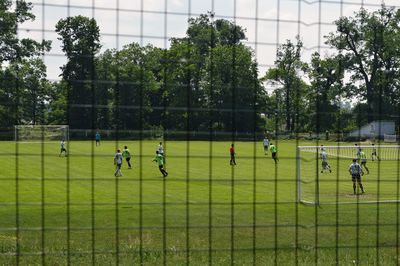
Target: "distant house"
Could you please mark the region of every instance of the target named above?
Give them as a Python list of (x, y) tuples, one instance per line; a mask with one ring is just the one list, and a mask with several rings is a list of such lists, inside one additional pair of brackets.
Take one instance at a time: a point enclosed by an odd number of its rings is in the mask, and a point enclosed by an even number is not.
[(363, 126), (356, 130), (352, 131), (349, 135), (352, 137), (382, 137), (385, 135), (392, 135), (396, 134), (395, 127), (395, 123), (394, 121), (386, 120), (383, 120), (379, 121), (374, 121), (368, 124)]

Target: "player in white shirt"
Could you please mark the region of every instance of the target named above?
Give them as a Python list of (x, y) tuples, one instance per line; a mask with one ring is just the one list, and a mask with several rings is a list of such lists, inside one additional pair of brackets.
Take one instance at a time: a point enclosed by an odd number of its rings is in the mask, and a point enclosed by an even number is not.
[(263, 140), (264, 150), (265, 155), (268, 155), (269, 144), (269, 140), (266, 136)]
[(65, 143), (64, 139), (63, 139), (60, 144), (60, 151), (59, 158), (64, 151), (64, 155), (67, 156), (67, 151), (65, 147)]
[(378, 155), (377, 154), (377, 150), (374, 144), (372, 144), (373, 148), (372, 147), (372, 152), (371, 157), (373, 162), (374, 160), (374, 156), (378, 161), (380, 160)]
[(362, 193), (365, 193), (361, 181), (361, 175), (363, 175), (364, 174), (361, 166), (357, 163), (357, 159), (353, 159), (353, 163), (349, 166), (349, 173), (352, 175), (353, 189), (354, 194), (356, 194), (356, 182), (358, 183)]
[(164, 149), (161, 141), (158, 146), (158, 150), (159, 154), (162, 154), (160, 155), (164, 156)]
[(330, 174), (332, 172), (331, 169), (331, 168), (328, 162), (328, 156), (325, 150), (322, 150), (321, 155), (320, 153), (320, 157), (322, 162), (322, 168), (321, 173), (325, 172), (323, 171), (325, 170), (329, 170)]
[(166, 163), (166, 159), (164, 153), (164, 149), (161, 141), (158, 146), (158, 152), (161, 156), (162, 154), (164, 164)]
[(114, 165), (116, 165), (116, 170), (114, 174), (115, 177), (122, 176), (121, 168), (123, 159), (122, 153), (121, 153), (120, 149), (118, 149), (116, 155), (115, 153), (114, 161)]

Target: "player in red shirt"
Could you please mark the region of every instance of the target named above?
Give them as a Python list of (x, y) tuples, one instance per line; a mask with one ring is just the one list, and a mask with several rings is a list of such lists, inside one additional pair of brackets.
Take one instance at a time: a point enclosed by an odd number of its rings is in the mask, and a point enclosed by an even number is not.
[(236, 165), (235, 158), (235, 153), (234, 144), (231, 144), (230, 151), (230, 165)]

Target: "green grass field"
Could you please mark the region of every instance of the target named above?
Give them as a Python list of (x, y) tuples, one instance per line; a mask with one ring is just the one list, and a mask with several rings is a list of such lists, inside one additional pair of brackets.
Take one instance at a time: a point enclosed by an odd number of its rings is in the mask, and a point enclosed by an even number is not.
[[(396, 203), (361, 204), (387, 189), (390, 197), (397, 197), (398, 182), (380, 183), (376, 179), (385, 174), (385, 167), (390, 167), (392, 172), (399, 168), (398, 161), (368, 163), (371, 172), (365, 185), (366, 197), (350, 197), (352, 185), (345, 167), (338, 169), (332, 164), (334, 172), (329, 178), (340, 178), (340, 194), (331, 194), (330, 198), (344, 198), (352, 204), (307, 205), (297, 204), (296, 161), (296, 141), (278, 141), (280, 162), (276, 166), (270, 156), (264, 156), (262, 142), (236, 142), (237, 166), (229, 166), (229, 142), (183, 142), (167, 141), (164, 145), (169, 176), (164, 180), (152, 160), (158, 141), (137, 141), (103, 142), (99, 148), (91, 142), (72, 141), (68, 144), (69, 156), (59, 158), (59, 142), (41, 144), (6, 142), (0, 142), (0, 184), (0, 265), (67, 265), (116, 265), (163, 265), (233, 265), (398, 265), (400, 261), (398, 245), (400, 225), (400, 205)], [(115, 149), (127, 144), (133, 155), (133, 169), (128, 170), (125, 163), (122, 169), (123, 177), (115, 178), (113, 160)], [(335, 192), (335, 181), (331, 186), (324, 185), (324, 195)], [(301, 145), (317, 145), (302, 141)], [(348, 166), (349, 162), (345, 161), (340, 164)]]

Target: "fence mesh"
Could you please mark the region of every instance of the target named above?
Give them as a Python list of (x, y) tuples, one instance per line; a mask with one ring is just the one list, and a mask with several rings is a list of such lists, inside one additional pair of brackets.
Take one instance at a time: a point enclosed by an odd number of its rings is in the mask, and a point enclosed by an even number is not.
[[(400, 39), (398, 1), (358, 0), (216, 0), (202, 1), (180, 0), (54, 0), (8, 1), (2, 0), (0, 16), (5, 28), (0, 35), (1, 80), (0, 87), (0, 160), (2, 167), (0, 192), (0, 263), (6, 265), (58, 264), (63, 265), (312, 265), (398, 265), (400, 261), (399, 249), (400, 215), (400, 152), (397, 145), (400, 111), (398, 43)], [(306, 165), (296, 154), (297, 146), (336, 147), (355, 144), (362, 146), (377, 144), (377, 158), (366, 160), (371, 173), (357, 179), (348, 172), (352, 157), (329, 156), (332, 172), (322, 172), (320, 153), (306, 153)], [(45, 132), (35, 132), (35, 141), (14, 141), (14, 125), (68, 125), (68, 138), (48, 139)], [(381, 161), (378, 155), (386, 134), (394, 142), (389, 154), (395, 159)], [(300, 186), (308, 192), (305, 199), (317, 203), (311, 206), (298, 201)], [(314, 195), (325, 195), (330, 204), (321, 206)], [(307, 178), (300, 184), (297, 178), (299, 172)], [(360, 181), (365, 181), (362, 195)]]

